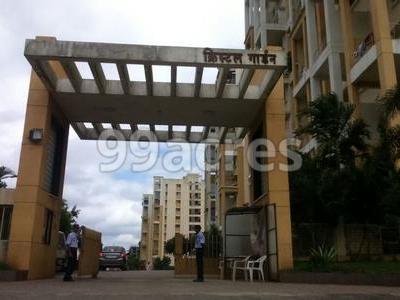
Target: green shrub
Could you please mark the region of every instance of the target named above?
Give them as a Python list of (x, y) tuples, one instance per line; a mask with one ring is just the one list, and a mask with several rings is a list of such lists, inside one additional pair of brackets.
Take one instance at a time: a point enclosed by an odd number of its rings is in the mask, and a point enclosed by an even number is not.
[(5, 263), (0, 261), (0, 271), (9, 270), (10, 270), (10, 267)]
[(310, 261), (314, 270), (327, 272), (336, 260), (337, 253), (334, 247), (328, 247), (324, 245), (322, 245), (317, 248), (314, 248), (310, 250)]
[(169, 257), (165, 256), (162, 260), (160, 257), (156, 257), (154, 260), (153, 265), (153, 269), (156, 270), (169, 270), (170, 268), (171, 260)]
[(141, 261), (140, 261), (139, 257), (134, 256), (129, 254), (127, 263), (128, 265), (128, 269), (131, 270), (140, 270)]

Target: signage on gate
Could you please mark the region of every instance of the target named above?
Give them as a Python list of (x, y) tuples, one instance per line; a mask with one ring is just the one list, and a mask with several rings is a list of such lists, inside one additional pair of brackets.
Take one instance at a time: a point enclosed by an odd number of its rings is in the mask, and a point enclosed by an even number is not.
[(271, 64), (276, 65), (277, 55), (269, 53), (267, 49), (262, 53), (243, 53), (239, 52), (235, 53), (231, 52), (217, 52), (210, 48), (204, 48), (203, 52), (205, 63), (228, 63), (243, 64), (243, 56), (247, 56), (249, 62), (258, 65), (267, 65)]

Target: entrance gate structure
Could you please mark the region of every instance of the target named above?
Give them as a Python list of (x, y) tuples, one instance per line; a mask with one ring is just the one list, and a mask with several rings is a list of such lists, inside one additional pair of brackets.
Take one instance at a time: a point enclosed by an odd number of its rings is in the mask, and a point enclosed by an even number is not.
[[(277, 145), (285, 138), (284, 88), (282, 74), (286, 67), (286, 54), (278, 49), (264, 51), (113, 44), (61, 41), (51, 37), (40, 37), (26, 41), (25, 56), (33, 68), (29, 90), (19, 168), (19, 172), (8, 254), (8, 263), (13, 269), (28, 271), (28, 279), (53, 277), (55, 270), (55, 258), (65, 167), (69, 124), (82, 140), (104, 139), (102, 123), (112, 123), (112, 129), (121, 133), (126, 140), (137, 141), (146, 136), (155, 136), (158, 141), (185, 141), (191, 143), (240, 143), (245, 136), (254, 132), (256, 124), (263, 123), (264, 136)], [(276, 204), (276, 214), (278, 261), (278, 269), (290, 269), (292, 265), (291, 229), (288, 178), (287, 172), (275, 168), (265, 175), (268, 194), (263, 205)], [(177, 83), (177, 68), (181, 66), (196, 67), (194, 83)], [(171, 66), (171, 82), (153, 82), (153, 69), (155, 65)], [(142, 82), (129, 77), (128, 64), (139, 64), (144, 66), (146, 80)], [(215, 84), (202, 84), (203, 68), (219, 68)], [(101, 63), (113, 63), (118, 70), (119, 80), (108, 80)], [(87, 62), (94, 79), (84, 79), (75, 62)], [(267, 158), (268, 163), (276, 165), (287, 162), (286, 153), (279, 153), (274, 157)], [(236, 69), (238, 81), (234, 84), (226, 84), (230, 69)], [(186, 126), (185, 132), (174, 130), (176, 126)], [(137, 124), (147, 124), (148, 130), (140, 129)], [(129, 129), (121, 128), (121, 124), (131, 124)], [(193, 130), (194, 126), (204, 128), (201, 132)], [(160, 131), (158, 125), (168, 125)]]

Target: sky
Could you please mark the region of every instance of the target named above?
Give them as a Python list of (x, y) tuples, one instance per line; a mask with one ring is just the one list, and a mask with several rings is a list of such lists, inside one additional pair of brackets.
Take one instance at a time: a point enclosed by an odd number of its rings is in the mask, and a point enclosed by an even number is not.
[[(222, 48), (243, 48), (244, 34), (244, 0), (154, 0), (150, 1), (128, 0), (17, 0), (9, 1), (3, 0), (0, 6), (0, 74), (0, 165), (5, 165), (18, 172), (19, 157), (30, 74), (30, 66), (23, 55), (25, 39), (41, 36), (53, 36), (60, 40), (138, 44)], [(137, 144), (129, 145), (125, 143), (117, 146), (116, 150), (123, 159), (109, 171), (105, 172), (101, 165), (107, 164), (110, 160), (99, 153), (99, 147), (95, 141), (81, 141), (71, 127), (70, 131), (64, 191), (64, 196), (70, 206), (76, 205), (81, 212), (77, 222), (103, 233), (103, 245), (121, 245), (127, 247), (138, 244), (140, 238), (142, 193), (151, 193), (153, 176), (180, 177), (189, 172), (202, 172), (204, 145), (192, 150), (186, 145), (180, 145), (185, 155), (184, 160), (179, 164), (180, 168), (171, 173), (165, 167), (169, 161), (163, 157), (172, 150), (167, 144), (151, 145), (152, 156), (155, 159), (148, 170), (142, 171), (132, 170), (132, 164), (135, 160), (135, 153), (142, 151)], [(193, 70), (178, 70), (178, 81), (185, 82), (193, 80)], [(154, 70), (154, 81), (163, 81), (167, 77), (165, 70)], [(211, 71), (204, 75), (204, 81), (212, 81), (216, 73)], [(15, 180), (7, 180), (9, 187), (15, 187)]]

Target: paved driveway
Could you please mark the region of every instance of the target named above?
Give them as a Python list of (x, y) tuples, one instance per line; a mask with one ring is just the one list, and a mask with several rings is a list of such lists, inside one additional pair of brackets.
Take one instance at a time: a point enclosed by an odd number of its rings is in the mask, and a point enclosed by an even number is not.
[(175, 278), (172, 272), (168, 271), (134, 272), (127, 272), (112, 271), (108, 272), (101, 272), (98, 279), (91, 279), (87, 278), (79, 279), (74, 282), (63, 282), (60, 277), (54, 279), (23, 282), (0, 282), (0, 299), (70, 299), (77, 300), (82, 299), (86, 300), (93, 299), (155, 299), (159, 300), (166, 299), (176, 300), (187, 299), (236, 299), (240, 300), (253, 299), (385, 299), (400, 299), (400, 288), (352, 286), (318, 285), (267, 283), (257, 283), (222, 281), (215, 279), (210, 279), (203, 283), (193, 283), (191, 278)]

